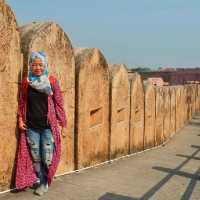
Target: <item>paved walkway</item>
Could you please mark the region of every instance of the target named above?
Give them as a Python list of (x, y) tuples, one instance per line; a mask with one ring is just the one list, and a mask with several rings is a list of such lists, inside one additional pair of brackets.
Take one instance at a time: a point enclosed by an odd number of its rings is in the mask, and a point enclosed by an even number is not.
[(42, 197), (40, 197), (33, 195), (33, 190), (29, 189), (25, 191), (17, 193), (8, 193), (0, 195), (0, 200), (30, 200), (34, 199), (55, 200), (140, 200), (190, 200), (200, 200), (200, 117), (200, 113), (184, 128), (178, 133), (165, 146), (138, 154), (130, 157), (121, 159), (112, 163), (64, 176), (56, 178), (50, 188), (49, 192)]

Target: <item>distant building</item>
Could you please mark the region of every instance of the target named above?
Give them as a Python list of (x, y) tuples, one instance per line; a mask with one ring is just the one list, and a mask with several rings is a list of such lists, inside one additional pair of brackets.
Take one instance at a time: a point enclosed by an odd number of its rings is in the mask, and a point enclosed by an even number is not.
[(173, 85), (184, 84), (194, 82), (200, 82), (200, 68), (185, 68), (180, 69), (174, 68), (177, 69), (173, 71), (172, 69), (165, 69), (160, 71), (144, 72), (139, 72), (141, 75), (143, 79), (143, 80), (147, 80), (149, 78), (162, 78), (164, 82), (168, 82), (170, 84), (168, 85)]
[(148, 78), (147, 81), (153, 85), (159, 86), (163, 86), (164, 84), (164, 82), (162, 78), (160, 77), (150, 77), (152, 78)]
[(160, 70), (159, 71), (172, 72), (178, 70), (176, 68), (170, 67), (163, 67), (158, 69)]

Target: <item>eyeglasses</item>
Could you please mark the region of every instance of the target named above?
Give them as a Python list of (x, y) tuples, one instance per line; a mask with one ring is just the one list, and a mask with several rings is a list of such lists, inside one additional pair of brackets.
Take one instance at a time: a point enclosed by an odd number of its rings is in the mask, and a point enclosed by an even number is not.
[(43, 63), (33, 63), (32, 62), (31, 67), (37, 67), (44, 68)]

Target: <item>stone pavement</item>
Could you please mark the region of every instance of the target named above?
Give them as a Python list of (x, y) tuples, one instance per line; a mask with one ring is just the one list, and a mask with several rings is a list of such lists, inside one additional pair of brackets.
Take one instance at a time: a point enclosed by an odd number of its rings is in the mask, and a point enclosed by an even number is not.
[(140, 200), (190, 200), (200, 200), (200, 118), (200, 114), (198, 114), (180, 131), (165, 145), (161, 147), (115, 161), (114, 162), (90, 169), (85, 170), (80, 172), (58, 177), (54, 181), (48, 192), (43, 197), (39, 197), (33, 194), (33, 189), (27, 189), (26, 191), (15, 193), (6, 193), (0, 195), (0, 200), (30, 200), (34, 199), (55, 200)]

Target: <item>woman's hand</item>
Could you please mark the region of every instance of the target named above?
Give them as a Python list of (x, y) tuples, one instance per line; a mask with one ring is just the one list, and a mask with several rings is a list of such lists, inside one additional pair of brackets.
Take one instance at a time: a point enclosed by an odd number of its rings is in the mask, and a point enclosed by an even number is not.
[(23, 122), (22, 118), (19, 118), (19, 129), (24, 131), (27, 130), (27, 127), (25, 123)]

